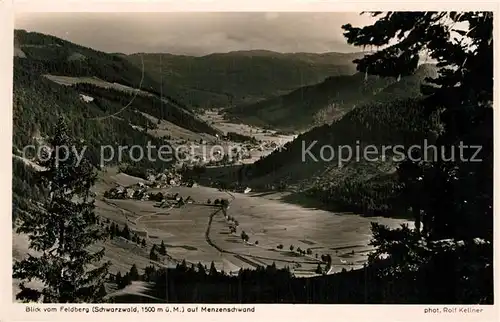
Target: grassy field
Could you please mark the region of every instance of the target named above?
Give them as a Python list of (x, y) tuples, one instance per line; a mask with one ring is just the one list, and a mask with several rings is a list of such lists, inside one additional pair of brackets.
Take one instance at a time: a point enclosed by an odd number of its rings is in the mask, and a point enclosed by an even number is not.
[(69, 86), (81, 83), (85, 83), (94, 85), (105, 88), (110, 88), (121, 91), (132, 93), (138, 93), (142, 95), (150, 96), (151, 94), (145, 91), (127, 86), (122, 84), (117, 83), (113, 83), (105, 81), (96, 77), (78, 77), (64, 76), (52, 75), (46, 74), (45, 77), (52, 81), (61, 85)]
[[(287, 266), (294, 270), (295, 274), (303, 276), (313, 274), (319, 261), (315, 258), (328, 253), (333, 259), (331, 272), (339, 271), (343, 268), (359, 267), (363, 264), (370, 249), (367, 245), (371, 238), (370, 222), (374, 221), (395, 227), (406, 221), (386, 218), (367, 218), (352, 214), (338, 214), (320, 210), (304, 208), (297, 205), (289, 204), (271, 197), (262, 197), (257, 194), (237, 194), (226, 213), (240, 223), (236, 234), (230, 234), (229, 225), (222, 212), (215, 213), (209, 229), (209, 218), (217, 209), (211, 206), (203, 205), (208, 199), (229, 198), (227, 193), (201, 186), (195, 188), (181, 187), (173, 187), (168, 189), (152, 189), (153, 192), (161, 192), (177, 193), (185, 197), (190, 196), (195, 200), (195, 204), (189, 204), (183, 207), (167, 210), (156, 208), (151, 201), (115, 200), (99, 203), (101, 215), (123, 224), (127, 222), (133, 230), (146, 230), (151, 242), (160, 243), (162, 239), (167, 246), (169, 255), (179, 260), (183, 259), (192, 263), (200, 262), (208, 266), (212, 260), (218, 269), (226, 271), (235, 271), (241, 267), (247, 268), (275, 263), (279, 267)], [(118, 182), (131, 182), (130, 176), (120, 174), (112, 176)], [(297, 248), (304, 250), (311, 249), (311, 255), (302, 256), (296, 252)], [(249, 235), (249, 242), (244, 242), (240, 236), (242, 230)], [(276, 247), (283, 244), (282, 251)], [(295, 251), (289, 251), (292, 244)]]
[[(305, 208), (269, 198), (265, 198), (250, 194), (241, 194), (235, 193), (235, 198), (227, 212), (239, 222), (239, 228), (236, 236), (230, 234), (227, 222), (221, 212), (215, 215), (212, 224), (210, 235), (212, 242), (222, 249), (228, 252), (222, 255), (228, 255), (230, 261), (236, 254), (238, 259), (245, 258), (247, 263), (253, 262), (259, 265), (266, 265), (275, 262), (277, 266), (294, 268), (296, 275), (311, 275), (317, 266), (316, 253), (320, 259), (322, 254), (330, 254), (332, 258), (332, 272), (341, 270), (342, 268), (359, 267), (366, 261), (367, 252), (371, 249), (367, 245), (371, 237), (370, 222), (374, 221), (395, 227), (406, 221), (386, 218), (367, 218), (352, 214), (338, 214), (320, 210)], [(171, 192), (178, 192), (182, 195), (190, 195), (196, 200), (210, 198), (222, 193), (212, 188), (200, 187), (195, 188), (177, 187), (171, 189)], [(295, 250), (300, 247), (303, 251), (311, 248), (312, 256), (300, 256), (289, 249), (292, 244)], [(241, 231), (245, 231), (249, 236), (249, 242), (245, 244), (239, 236)], [(279, 244), (283, 245), (283, 251), (276, 249)], [(257, 240), (259, 245), (254, 245)]]

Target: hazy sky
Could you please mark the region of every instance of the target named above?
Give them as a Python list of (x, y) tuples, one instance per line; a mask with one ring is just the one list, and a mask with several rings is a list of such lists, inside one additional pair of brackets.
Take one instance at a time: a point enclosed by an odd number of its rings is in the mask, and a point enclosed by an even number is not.
[(134, 53), (139, 52), (166, 52), (178, 54), (201, 55), (216, 52), (225, 52), (237, 50), (263, 49), (284, 52), (349, 52), (361, 50), (347, 44), (342, 34), (341, 25), (348, 23), (357, 26), (364, 25), (370, 22), (371, 18), (365, 15), (361, 16), (357, 13), (274, 13), (229, 13), (225, 12), (215, 13), (203, 13), (184, 13), (24, 13), (16, 15), (15, 28), (45, 33), (60, 37), (85, 46), (108, 52)]

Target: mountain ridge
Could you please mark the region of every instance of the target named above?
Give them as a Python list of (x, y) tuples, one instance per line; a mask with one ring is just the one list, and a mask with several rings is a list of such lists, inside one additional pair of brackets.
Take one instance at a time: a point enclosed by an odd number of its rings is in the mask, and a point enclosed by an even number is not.
[(153, 53), (148, 54), (142, 53), (130, 55), (126, 58), (138, 67), (144, 60), (145, 71), (158, 82), (163, 84), (165, 90), (170, 89), (178, 94), (177, 98), (187, 102), (192, 106), (200, 108), (211, 108), (230, 107), (246, 102), (254, 102), (272, 96), (284, 94), (303, 86), (315, 84), (330, 76), (337, 75), (350, 75), (356, 72), (353, 60), (362, 57), (363, 54), (346, 54), (280, 53), (258, 50), (260, 51), (238, 51), (226, 53), (217, 53), (201, 56), (194, 56)]
[(322, 124), (334, 121), (355, 107), (372, 102), (388, 102), (396, 98), (404, 98), (420, 96), (420, 84), (428, 77), (434, 77), (438, 74), (435, 65), (429, 64), (420, 65), (413, 75), (402, 77), (400, 79), (386, 78), (360, 73), (350, 75), (330, 76), (320, 83), (299, 88), (286, 94), (270, 98), (254, 103), (244, 104), (231, 108), (225, 109), (226, 116), (231, 120), (267, 127), (272, 127), (287, 131), (303, 131)]

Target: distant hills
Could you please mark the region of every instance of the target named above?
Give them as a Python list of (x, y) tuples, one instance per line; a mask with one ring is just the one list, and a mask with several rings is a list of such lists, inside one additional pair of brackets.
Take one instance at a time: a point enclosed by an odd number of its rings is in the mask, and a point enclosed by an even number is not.
[(415, 74), (398, 79), (385, 78), (357, 73), (353, 75), (343, 75), (329, 77), (318, 84), (302, 87), (286, 94), (266, 99), (255, 103), (239, 105), (225, 110), (229, 118), (244, 123), (248, 123), (271, 128), (286, 130), (304, 130), (319, 125), (331, 122), (339, 118), (354, 107), (373, 102), (389, 102), (395, 99), (414, 97), (420, 95), (420, 84), (428, 77), (434, 77), (438, 74), (435, 65), (426, 64), (418, 67)]
[(144, 54), (140, 53), (127, 56), (128, 60), (138, 67), (144, 62), (145, 71), (154, 79), (163, 85), (163, 91), (195, 108), (213, 108), (228, 107), (245, 103), (255, 102), (273, 96), (285, 94), (297, 88), (322, 82), (326, 77), (342, 75), (351, 75), (355, 73), (355, 66), (352, 61), (363, 56), (363, 53), (327, 53), (323, 54), (305, 53), (281, 53), (263, 50), (252, 50), (248, 51), (237, 51), (226, 53), (217, 53), (199, 57), (167, 54)]

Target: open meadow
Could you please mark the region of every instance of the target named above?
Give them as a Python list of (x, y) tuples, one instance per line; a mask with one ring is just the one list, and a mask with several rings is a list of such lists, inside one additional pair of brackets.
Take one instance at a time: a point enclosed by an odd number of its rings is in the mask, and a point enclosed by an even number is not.
[[(147, 257), (152, 244), (159, 244), (163, 241), (166, 246), (168, 255), (174, 262), (184, 261), (193, 265), (200, 262), (208, 267), (213, 262), (218, 270), (234, 273), (241, 268), (252, 268), (274, 264), (278, 267), (288, 267), (298, 276), (314, 275), (319, 263), (324, 270), (326, 265), (320, 260), (322, 255), (330, 255), (333, 261), (328, 273), (362, 266), (371, 248), (368, 244), (371, 238), (370, 225), (373, 221), (396, 227), (407, 221), (395, 219), (374, 217), (368, 218), (349, 213), (343, 214), (308, 208), (286, 203), (278, 199), (261, 197), (257, 194), (230, 193), (202, 186), (192, 187), (179, 186), (162, 189), (158, 188), (148, 190), (155, 193), (176, 194), (185, 198), (190, 197), (195, 201), (178, 208), (162, 208), (152, 201), (99, 199), (96, 204), (99, 215), (121, 225), (128, 225), (130, 230), (147, 239), (147, 248), (137, 250), (134, 255)], [(96, 186), (96, 190), (113, 187), (113, 183), (132, 185), (142, 180), (121, 173), (108, 176)], [(225, 215), (221, 208), (213, 205), (214, 200), (224, 198), (230, 200), (230, 205)], [(107, 253), (114, 253), (120, 246), (114, 241)], [(238, 221), (237, 232), (231, 232), (230, 224)], [(242, 231), (249, 237), (245, 242), (241, 237)], [(121, 255), (116, 258), (117, 263), (128, 256)], [(115, 264), (121, 268), (129, 264), (127, 260), (127, 264)], [(142, 266), (148, 263), (147, 258), (141, 262)], [(303, 250), (306, 254), (299, 254), (298, 250)]]

